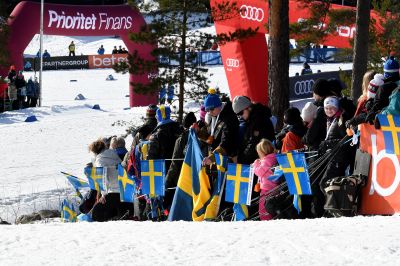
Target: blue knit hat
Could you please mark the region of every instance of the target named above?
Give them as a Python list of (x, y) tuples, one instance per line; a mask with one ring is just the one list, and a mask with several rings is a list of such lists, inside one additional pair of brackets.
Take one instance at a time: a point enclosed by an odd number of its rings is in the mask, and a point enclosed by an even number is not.
[(218, 95), (217, 93), (216, 95), (216, 91), (213, 87), (208, 90), (208, 94), (205, 98), (204, 103), (205, 110), (208, 111), (211, 109), (213, 109), (222, 106), (222, 103)]
[(169, 106), (161, 105), (160, 105), (156, 112), (157, 120), (160, 122), (167, 120), (171, 119), (170, 118), (171, 111)]
[(387, 78), (399, 75), (399, 70), (400, 66), (398, 61), (392, 56), (391, 55), (384, 64), (384, 78)]

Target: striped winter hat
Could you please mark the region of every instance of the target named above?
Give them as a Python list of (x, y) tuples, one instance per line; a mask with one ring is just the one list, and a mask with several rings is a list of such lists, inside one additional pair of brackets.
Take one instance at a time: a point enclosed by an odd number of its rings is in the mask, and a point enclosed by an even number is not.
[(370, 81), (368, 86), (368, 90), (367, 95), (368, 93), (368, 99), (373, 98), (375, 98), (376, 93), (379, 87), (383, 85), (384, 83), (384, 76), (381, 74), (375, 74), (374, 78)]
[(157, 110), (157, 115), (156, 113), (157, 119), (160, 122), (171, 119), (170, 118), (171, 110), (169, 106), (162, 105), (161, 104)]
[(385, 79), (399, 74), (399, 71), (400, 67), (399, 62), (393, 57), (395, 56), (390, 56), (386, 61), (384, 64), (384, 77)]

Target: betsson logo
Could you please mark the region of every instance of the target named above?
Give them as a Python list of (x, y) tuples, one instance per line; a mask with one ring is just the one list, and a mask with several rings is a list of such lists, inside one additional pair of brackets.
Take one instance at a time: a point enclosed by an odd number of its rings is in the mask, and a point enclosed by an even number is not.
[(118, 55), (112, 54), (114, 55), (93, 56), (89, 56), (89, 68), (110, 68), (115, 64), (119, 62), (126, 61), (127, 59), (127, 55)]
[(114, 17), (110, 16), (106, 13), (98, 13), (97, 16), (93, 13), (87, 17), (85, 14), (77, 12), (75, 16), (65, 15), (64, 10), (60, 14), (53, 10), (49, 10), (49, 19), (48, 28), (54, 27), (63, 29), (92, 30), (98, 29), (99, 30), (111, 30), (130, 29), (132, 26), (132, 16), (122, 17)]

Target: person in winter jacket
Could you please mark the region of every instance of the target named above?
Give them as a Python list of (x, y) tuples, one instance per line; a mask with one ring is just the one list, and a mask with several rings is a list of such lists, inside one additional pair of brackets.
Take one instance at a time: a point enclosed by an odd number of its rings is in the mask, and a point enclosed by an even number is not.
[[(160, 105), (157, 110), (156, 114), (158, 123), (157, 126), (152, 133), (149, 139), (148, 149), (147, 160), (156, 159), (170, 159), (172, 158), (175, 142), (176, 140), (182, 132), (181, 126), (176, 122), (170, 119), (170, 115), (171, 111), (169, 106)], [(166, 161), (166, 171), (168, 171), (171, 161)]]
[(281, 133), (278, 134), (276, 147), (281, 150), (282, 153), (286, 153), (291, 151), (300, 149), (304, 148), (304, 143), (303, 145), (301, 138), (305, 135), (307, 131), (307, 127), (305, 126), (300, 114), (300, 111), (296, 108), (293, 107), (286, 110), (284, 116), (284, 122), (286, 126), (282, 129)]
[(315, 118), (312, 121), (311, 125), (302, 140), (305, 145), (307, 145), (310, 150), (317, 150), (321, 142), (325, 139), (326, 135), (326, 116), (324, 110), (323, 103), (325, 98), (334, 94), (330, 90), (328, 81), (325, 79), (317, 79), (313, 86), (313, 93), (314, 103), (317, 107), (317, 110)]
[(389, 98), (393, 91), (398, 87), (400, 79), (399, 70), (400, 66), (397, 60), (392, 56), (384, 63), (384, 73), (385, 83), (379, 87), (376, 93), (373, 104), (368, 113), (365, 121), (371, 124), (374, 122), (376, 114), (382, 111), (389, 103)]
[[(346, 128), (345, 124), (349, 117), (346, 117), (339, 105), (339, 99), (336, 97), (327, 97), (324, 101), (324, 107), (325, 113), (327, 117), (326, 132), (326, 136), (324, 141), (320, 145), (320, 154), (324, 154), (328, 151), (332, 149), (346, 136)], [(353, 150), (351, 146), (347, 143), (342, 146), (338, 152), (339, 153), (334, 154), (332, 158), (328, 164), (326, 171), (323, 176), (320, 182), (321, 189), (323, 189), (324, 182), (334, 177), (340, 176), (344, 176), (346, 168), (351, 165), (355, 155)]]
[(75, 56), (75, 45), (73, 41), (72, 40), (69, 46), (68, 45), (69, 56)]
[(133, 215), (133, 209), (129, 203), (122, 203), (120, 200), (120, 193), (118, 181), (117, 165), (122, 161), (112, 149), (106, 149), (105, 143), (100, 139), (89, 145), (89, 150), (95, 154), (93, 165), (93, 167), (104, 167), (103, 184), (105, 191), (101, 191), (102, 195), (93, 207), (92, 214), (92, 220), (102, 222), (107, 221), (115, 217), (122, 217), (129, 210)]
[[(184, 130), (182, 134), (178, 138), (175, 142), (172, 158), (173, 159), (166, 175), (165, 182), (165, 188), (173, 188), (177, 186), (178, 181), (181, 169), (183, 163), (182, 159), (184, 159), (188, 140), (189, 132), (190, 127), (196, 122), (196, 118), (193, 112), (189, 112), (183, 119), (183, 126)], [(169, 209), (172, 203), (173, 198), (174, 194), (174, 190), (168, 189), (165, 193), (164, 202), (165, 208)]]
[(123, 137), (113, 137), (111, 140), (110, 144), (110, 148), (115, 151), (120, 158), (122, 160), (123, 160), (127, 152), (128, 152), (125, 146), (125, 141)]
[(251, 102), (249, 98), (245, 96), (236, 96), (233, 100), (232, 106), (234, 111), (238, 117), (242, 118), (246, 122), (243, 134), (243, 138), (240, 143), (239, 147), (238, 156), (238, 163), (249, 164), (253, 162), (258, 158), (256, 150), (256, 146), (260, 141), (261, 139), (265, 138), (271, 141), (275, 140), (275, 136), (274, 129), (272, 123), (270, 119), (271, 115), (269, 108), (258, 103), (256, 104)]
[(7, 79), (8, 81), (8, 96), (11, 102), (17, 100), (17, 89), (15, 85), (15, 80), (17, 75), (14, 64), (13, 66), (12, 64), (8, 73)]
[(15, 80), (15, 84), (17, 91), (17, 100), (18, 100), (17, 104), (14, 109), (20, 109), (24, 108), (25, 104), (26, 92), (26, 82), (23, 74), (20, 70)]
[(104, 45), (101, 45), (97, 52), (99, 55), (104, 55), (105, 51), (104, 47), (102, 46)]
[(216, 152), (227, 156), (236, 161), (238, 150), (238, 142), (239, 122), (230, 102), (223, 103), (214, 89), (212, 88), (208, 90), (208, 95), (205, 97), (204, 104), (207, 113), (212, 117), (208, 129), (208, 134), (209, 136), (207, 141), (209, 145), (209, 155), (203, 159), (203, 165), (211, 165), (215, 160), (213, 153)]
[(347, 121), (346, 126), (347, 128), (351, 128), (355, 131), (357, 130), (357, 126), (360, 124), (365, 123), (365, 122), (368, 112), (372, 107), (376, 93), (380, 86), (384, 85), (384, 79), (383, 81), (384, 76), (381, 74), (375, 74), (374, 78), (370, 81), (367, 90), (367, 97), (365, 102), (364, 102), (363, 106), (360, 106), (359, 114), (354, 116), (354, 117)]
[(384, 107), (382, 110), (381, 114), (390, 115), (400, 115), (400, 87), (397, 87), (392, 93), (390, 97), (389, 95), (389, 102), (388, 106)]
[(270, 141), (266, 139), (262, 139), (257, 145), (256, 148), (259, 158), (255, 160), (253, 164), (254, 172), (258, 177), (259, 182), (261, 191), (260, 195), (259, 208), (259, 212), (260, 220), (270, 220), (274, 217), (266, 211), (265, 206), (266, 197), (270, 191), (274, 189), (278, 184), (268, 179), (269, 176), (273, 175), (273, 171), (271, 168), (277, 164), (275, 153), (275, 149)]
[(356, 111), (354, 116), (357, 116), (363, 112), (365, 112), (365, 105), (368, 99), (368, 88), (370, 81), (374, 79), (375, 74), (377, 74), (375, 71), (371, 70), (365, 73), (363, 77), (362, 88), (362, 95), (359, 97)]
[(342, 111), (347, 114), (345, 116), (349, 117), (353, 117), (356, 111), (356, 107), (351, 99), (349, 99), (342, 94), (343, 86), (341, 81), (337, 79), (333, 78), (330, 79), (328, 79), (328, 86), (333, 96), (335, 96), (339, 99), (339, 103), (342, 110)]
[(303, 75), (312, 74), (313, 72), (308, 63), (306, 62), (304, 62), (303, 65), (303, 69), (301, 71), (301, 75)]

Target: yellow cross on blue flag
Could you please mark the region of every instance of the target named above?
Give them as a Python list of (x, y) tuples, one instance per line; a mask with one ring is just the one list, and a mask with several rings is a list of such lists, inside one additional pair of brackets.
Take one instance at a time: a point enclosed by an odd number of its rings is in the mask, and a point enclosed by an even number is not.
[(67, 222), (77, 222), (77, 214), (74, 208), (73, 204), (72, 204), (66, 199), (65, 198), (61, 206), (62, 207), (61, 214), (62, 221)]
[(120, 191), (120, 201), (123, 202), (134, 202), (135, 188), (136, 190), (134, 179), (133, 177), (129, 176), (121, 164), (118, 164), (118, 180)]
[(277, 160), (282, 169), (289, 189), (289, 193), (292, 195), (310, 195), (312, 194), (311, 190), (309, 174), (308, 175), (307, 165), (304, 153), (288, 153), (284, 154), (277, 154)]
[(400, 135), (400, 116), (386, 115), (380, 114), (377, 116), (380, 123), (384, 138), (385, 146), (386, 153), (391, 154), (400, 155), (400, 141), (399, 143)]
[(168, 219), (170, 221), (182, 220), (187, 221), (202, 221), (206, 219), (214, 219), (217, 215), (217, 211), (216, 204), (211, 204), (210, 181), (205, 168), (202, 164), (203, 157), (196, 134), (193, 129), (190, 128), (186, 154), (182, 166), (177, 186)]
[(164, 180), (165, 178), (165, 160), (141, 160), (141, 167), (142, 189), (142, 193), (148, 195), (152, 198), (159, 196), (164, 196), (165, 192)]
[(103, 180), (104, 167), (86, 167), (84, 170), (84, 172), (88, 179), (90, 188), (99, 192), (102, 191), (104, 191)]
[(226, 171), (228, 163), (228, 157), (224, 155), (218, 153), (214, 153), (214, 155), (217, 167), (218, 174), (217, 185), (215, 193), (219, 193), (222, 185), (223, 177)]
[(228, 166), (226, 185), (225, 201), (230, 202), (248, 205), (250, 205), (251, 199), (251, 194), (253, 178), (253, 171), (250, 165), (239, 164), (235, 164), (229, 163)]
[(61, 172), (68, 180), (74, 188), (79, 198), (80, 196), (81, 200), (83, 197), (79, 190), (79, 188), (88, 188), (89, 186), (88, 182), (70, 174), (63, 172)]

